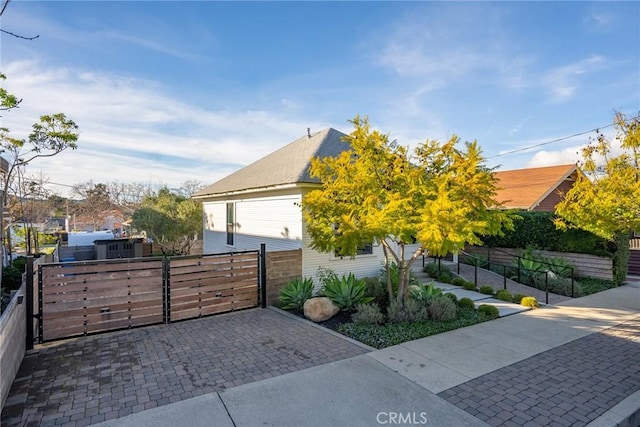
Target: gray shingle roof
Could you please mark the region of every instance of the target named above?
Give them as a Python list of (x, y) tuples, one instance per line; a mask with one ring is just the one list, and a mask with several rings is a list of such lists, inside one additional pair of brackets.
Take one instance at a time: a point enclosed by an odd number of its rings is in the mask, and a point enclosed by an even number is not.
[(304, 183), (319, 183), (317, 179), (310, 177), (309, 170), (311, 159), (317, 157), (335, 156), (351, 147), (341, 139), (345, 134), (332, 128), (328, 128), (309, 137), (305, 135), (289, 144), (201, 190), (193, 196), (202, 197), (220, 194), (289, 184)]

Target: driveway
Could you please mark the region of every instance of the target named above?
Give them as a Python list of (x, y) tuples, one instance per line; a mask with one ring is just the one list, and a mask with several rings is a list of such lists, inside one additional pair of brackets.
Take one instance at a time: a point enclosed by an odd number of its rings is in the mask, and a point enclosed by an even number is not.
[(4, 427), (22, 425), (56, 425), (83, 426), (119, 417), (198, 396), (366, 353), (368, 349), (310, 324), (269, 309), (252, 309), (166, 325), (160, 325), (73, 339), (49, 344), (26, 356), (2, 412), (1, 423)]

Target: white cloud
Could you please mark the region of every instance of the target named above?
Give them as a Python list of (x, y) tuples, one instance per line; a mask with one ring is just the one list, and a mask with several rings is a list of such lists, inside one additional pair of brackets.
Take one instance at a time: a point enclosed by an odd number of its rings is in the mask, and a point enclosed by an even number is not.
[(300, 120), (285, 118), (277, 111), (272, 112), (235, 108), (231, 105), (225, 110), (213, 111), (189, 104), (167, 95), (163, 87), (152, 81), (76, 69), (47, 67), (35, 61), (6, 63), (3, 70), (7, 76), (4, 88), (24, 99), (20, 108), (4, 114), (2, 125), (9, 128), (15, 137), (26, 138), (32, 124), (41, 115), (62, 111), (79, 125), (80, 133), (77, 151), (65, 152), (56, 157), (33, 165), (33, 169), (40, 168), (52, 181), (69, 185), (90, 180), (99, 181), (163, 181), (172, 187), (191, 178), (211, 183), (245, 164), (252, 162), (304, 134), (307, 126), (317, 129), (321, 127), (315, 120)]
[(556, 151), (550, 151), (544, 150), (536, 152), (527, 163), (525, 167), (540, 167), (575, 163), (582, 159), (581, 154), (581, 150), (583, 146), (575, 146)]
[(578, 61), (574, 63), (562, 66), (551, 70), (544, 75), (542, 79), (542, 83), (550, 93), (552, 102), (561, 102), (572, 98), (574, 94), (579, 87), (580, 80), (582, 75), (595, 72), (607, 67), (607, 61), (605, 57), (594, 55)]

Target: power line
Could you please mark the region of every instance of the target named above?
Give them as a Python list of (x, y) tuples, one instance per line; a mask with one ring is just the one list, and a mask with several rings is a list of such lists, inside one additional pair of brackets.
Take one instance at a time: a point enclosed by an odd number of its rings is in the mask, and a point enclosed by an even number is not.
[[(581, 132), (568, 136), (559, 138), (549, 141), (518, 149), (513, 150), (495, 155), (486, 157), (486, 159), (489, 159), (503, 156), (520, 152), (525, 151), (558, 142), (570, 139), (575, 137), (580, 136), (598, 131), (598, 130), (608, 128), (613, 126), (616, 124), (612, 123), (607, 125), (596, 128), (586, 131)], [(640, 118), (640, 115), (638, 115), (629, 119), (632, 120)]]

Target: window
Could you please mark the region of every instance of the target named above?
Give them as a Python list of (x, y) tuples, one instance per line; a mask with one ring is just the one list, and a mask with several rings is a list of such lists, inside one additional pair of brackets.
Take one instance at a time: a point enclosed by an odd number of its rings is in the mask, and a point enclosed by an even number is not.
[[(369, 243), (359, 246), (356, 251), (356, 256), (363, 255), (369, 255), (373, 254), (373, 243)], [(336, 257), (343, 257), (343, 255), (340, 255), (340, 249), (336, 248), (334, 255)]]
[(227, 245), (232, 246), (234, 245), (235, 220), (235, 203), (226, 203), (226, 217), (227, 231), (226, 229), (227, 235)]

